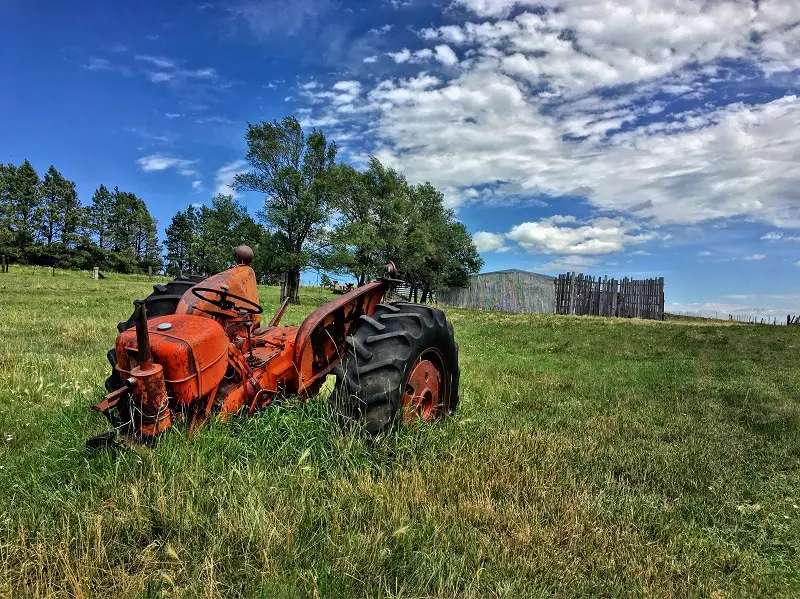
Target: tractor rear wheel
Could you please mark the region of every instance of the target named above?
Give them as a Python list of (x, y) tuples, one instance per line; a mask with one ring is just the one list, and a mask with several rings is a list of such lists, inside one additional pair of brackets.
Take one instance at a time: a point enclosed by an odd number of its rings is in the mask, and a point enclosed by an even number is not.
[[(165, 284), (158, 284), (153, 286), (153, 292), (144, 299), (148, 319), (167, 315), (174, 314), (178, 304), (184, 293), (205, 279), (201, 276), (190, 276), (188, 277), (178, 277)], [(123, 382), (116, 368), (117, 360), (116, 348), (112, 348), (107, 353), (107, 357), (112, 369), (111, 374), (105, 381), (105, 387), (109, 393), (122, 387)], [(120, 333), (135, 326), (135, 311), (128, 320), (118, 323), (117, 328)]]
[(458, 346), (454, 338), (452, 327), (441, 310), (425, 305), (401, 302), (390, 304), (379, 304), (372, 316), (361, 316), (361, 322), (353, 335), (347, 338), (348, 348), (341, 365), (336, 368), (337, 386), (330, 401), (333, 412), (345, 423), (361, 422), (370, 435), (377, 435), (401, 421), (412, 421), (420, 418), (429, 421), (439, 420), (454, 413), (457, 406), (460, 371), (458, 365)]

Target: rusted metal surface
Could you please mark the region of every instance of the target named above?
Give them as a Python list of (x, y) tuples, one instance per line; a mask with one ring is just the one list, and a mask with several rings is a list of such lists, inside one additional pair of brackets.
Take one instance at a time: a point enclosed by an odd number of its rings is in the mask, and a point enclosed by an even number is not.
[(278, 310), (271, 320), (268, 326), (273, 327), (277, 327), (281, 320), (288, 306), (290, 298), (285, 298)]
[(375, 281), (352, 291), (318, 308), (304, 321), (297, 334), (294, 352), (294, 362), (300, 374), (298, 389), (301, 392), (326, 375), (342, 358), (346, 349), (346, 338), (353, 333), (362, 315), (372, 315), (376, 305), (381, 302), (386, 290), (386, 285), (380, 281)]
[(444, 394), (447, 390), (447, 381), (443, 380), (442, 371), (442, 359), (438, 351), (432, 349), (423, 353), (413, 366), (408, 376), (402, 401), (403, 413), (403, 418), (407, 421), (419, 418), (427, 420), (435, 419), (441, 411)]
[[(259, 300), (255, 272), (249, 267), (243, 263), (223, 272), (213, 275), (196, 286), (215, 289), (221, 291), (224, 286), (228, 292), (246, 299), (257, 304)], [(176, 313), (183, 314), (194, 314), (208, 317), (208, 312), (214, 312), (218, 310), (217, 306), (192, 294), (190, 289), (184, 294), (177, 307)], [(260, 315), (254, 315), (253, 318), (256, 325), (260, 324)]]
[(137, 384), (131, 397), (133, 404), (132, 417), (137, 436), (146, 437), (152, 437), (162, 432), (171, 426), (171, 411), (169, 407), (169, 401), (161, 364), (152, 363), (148, 368), (135, 367), (131, 372), (132, 378), (136, 379)]
[[(260, 327), (259, 316), (197, 297), (189, 290), (182, 296), (175, 314), (147, 320), (144, 304), (139, 302), (135, 329), (123, 331), (116, 341), (117, 369), (126, 386), (112, 392), (96, 406), (126, 438), (144, 440), (154, 436), (178, 422), (186, 423), (190, 432), (215, 413), (224, 417), (244, 411), (251, 414), (268, 405), (279, 395), (309, 395), (318, 391), (326, 376), (345, 354), (347, 337), (354, 332), (361, 316), (371, 316), (394, 279), (384, 279), (357, 288), (314, 311), (301, 326), (277, 326), (288, 304), (283, 303), (267, 327)], [(209, 278), (194, 287), (218, 290), (220, 298), (233, 293), (259, 307), (255, 275), (247, 263), (253, 258), (246, 248), (237, 248), (237, 266)], [(418, 402), (423, 418), (436, 409), (429, 402), (430, 396), (439, 399), (440, 387), (430, 377), (436, 378), (435, 364), (426, 362), (415, 369), (414, 382), (427, 404)], [(394, 274), (393, 265), (387, 265), (387, 273)]]
[[(173, 401), (179, 404), (188, 404), (205, 395), (221, 381), (227, 368), (228, 347), (230, 342), (221, 325), (214, 320), (188, 315), (176, 314), (152, 319), (147, 322), (151, 351), (154, 361), (163, 367), (165, 380), (168, 384)], [(134, 357), (137, 353), (137, 336), (132, 328), (119, 335), (117, 342), (118, 370), (123, 380), (130, 376), (132, 369), (140, 364)], [(165, 324), (172, 325), (166, 329), (158, 329)]]

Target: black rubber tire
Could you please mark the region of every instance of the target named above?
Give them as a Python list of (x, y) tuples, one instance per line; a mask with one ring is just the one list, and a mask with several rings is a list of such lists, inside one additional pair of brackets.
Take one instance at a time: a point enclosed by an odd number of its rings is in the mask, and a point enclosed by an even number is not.
[[(201, 276), (191, 276), (187, 277), (178, 277), (168, 283), (154, 285), (152, 293), (144, 299), (148, 319), (167, 315), (174, 314), (178, 304), (184, 293), (197, 284), (206, 279)], [(111, 367), (111, 375), (105, 380), (105, 388), (110, 393), (122, 387), (123, 382), (116, 368), (117, 361), (116, 348), (111, 348), (106, 355)], [(135, 325), (135, 311), (129, 319), (118, 324), (117, 329), (121, 333)]]
[(458, 346), (455, 341), (452, 327), (441, 310), (426, 305), (402, 302), (379, 304), (371, 317), (361, 316), (361, 322), (352, 337), (347, 338), (348, 348), (342, 363), (336, 367), (337, 386), (329, 401), (334, 416), (344, 424), (361, 422), (369, 435), (375, 436), (394, 426), (399, 420), (401, 405), (411, 368), (423, 353), (431, 349), (437, 350), (442, 360), (442, 374), (448, 381), (435, 419), (440, 419), (453, 414), (457, 406), (460, 371), (458, 365)]

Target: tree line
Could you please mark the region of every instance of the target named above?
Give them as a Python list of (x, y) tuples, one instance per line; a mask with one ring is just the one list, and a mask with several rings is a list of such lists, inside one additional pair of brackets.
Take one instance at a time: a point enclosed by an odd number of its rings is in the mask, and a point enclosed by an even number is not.
[(67, 179), (51, 164), (42, 178), (26, 159), (21, 165), (0, 163), (0, 251), (9, 261), (66, 268), (90, 269), (96, 266), (109, 270), (126, 273), (149, 270), (158, 271), (162, 266), (161, 250), (157, 235), (157, 222), (150, 214), (144, 201), (134, 194), (115, 187), (112, 191), (101, 184), (95, 192), (90, 205), (82, 205), (75, 190), (75, 183)]
[(209, 206), (194, 204), (175, 214), (165, 231), (164, 248), (159, 245), (156, 223), (142, 200), (132, 193), (98, 187), (89, 206), (81, 206), (73, 184), (51, 166), (42, 180), (27, 160), (19, 166), (0, 164), (0, 251), (15, 261), (71, 268), (101, 267), (122, 272), (162, 268), (170, 275), (193, 274), (207, 275), (231, 267), (234, 246), (247, 243), (255, 250), (254, 268), (261, 283), (281, 284), (282, 294), (297, 303), (301, 271), (310, 270), (351, 276), (360, 284), (382, 274), (386, 261), (393, 260), (415, 296), (424, 301), (436, 289), (463, 285), (483, 264), (465, 227), (445, 205), (443, 195), (429, 184), (411, 185), (403, 175), (372, 157), (362, 170), (337, 162), (337, 146), (318, 130), (306, 132), (293, 116), (281, 120), (248, 125), (246, 136), (249, 171), (236, 176), (234, 189), (262, 194), (265, 202), (254, 219), (232, 195), (217, 194)]
[(266, 247), (256, 252), (271, 267), (270, 275), (280, 273), (285, 284), (284, 296), (297, 303), (301, 271), (308, 268), (353, 276), (360, 284), (382, 273), (387, 260), (393, 260), (415, 296), (421, 291), (423, 302), (434, 289), (466, 284), (468, 277), (480, 269), (482, 262), (464, 225), (456, 220), (453, 211), (445, 207), (443, 195), (429, 184), (412, 185), (398, 172), (383, 165), (373, 157), (364, 171), (336, 162), (337, 146), (318, 129), (306, 134), (296, 119), (290, 116), (278, 121), (249, 124), (246, 136), (250, 171), (236, 176), (235, 187), (239, 190), (255, 192), (265, 195), (264, 208), (257, 214), (264, 225)]

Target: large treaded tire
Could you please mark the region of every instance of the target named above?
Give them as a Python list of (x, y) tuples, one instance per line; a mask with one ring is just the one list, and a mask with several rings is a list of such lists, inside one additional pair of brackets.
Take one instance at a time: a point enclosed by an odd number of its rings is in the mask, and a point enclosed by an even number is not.
[[(157, 284), (153, 286), (153, 292), (144, 299), (148, 319), (174, 314), (178, 304), (184, 293), (205, 279), (201, 276), (190, 276), (188, 277), (178, 277), (165, 284)], [(107, 352), (107, 357), (112, 369), (111, 374), (105, 381), (105, 388), (110, 393), (122, 387), (123, 382), (116, 368), (117, 360), (116, 349), (112, 348)], [(135, 326), (135, 311), (128, 320), (118, 323), (117, 328), (120, 333)]]
[(452, 327), (441, 310), (425, 305), (403, 302), (377, 305), (372, 316), (361, 316), (361, 322), (352, 337), (347, 337), (348, 349), (342, 362), (334, 371), (337, 376), (337, 386), (330, 399), (331, 410), (342, 423), (361, 423), (370, 435), (375, 436), (394, 426), (400, 419), (403, 399), (411, 370), (423, 354), (436, 354), (441, 360), (440, 371), (446, 383), (438, 400), (436, 411), (427, 419), (437, 420), (453, 414), (457, 406), (460, 371), (458, 365), (458, 346), (455, 341)]

